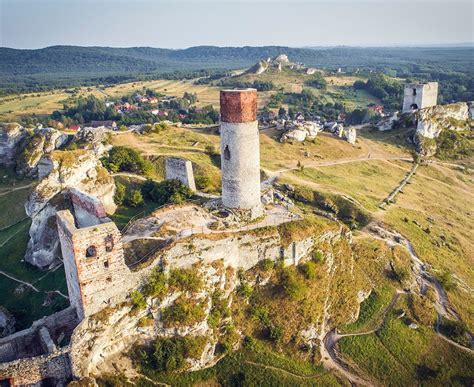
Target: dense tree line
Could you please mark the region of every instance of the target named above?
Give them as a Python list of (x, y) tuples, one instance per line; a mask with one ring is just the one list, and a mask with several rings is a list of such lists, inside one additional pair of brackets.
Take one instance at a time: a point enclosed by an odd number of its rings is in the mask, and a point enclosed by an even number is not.
[(390, 79), (382, 74), (377, 74), (370, 76), (366, 82), (358, 80), (353, 85), (354, 89), (359, 90), (365, 90), (370, 94), (380, 99), (386, 109), (398, 110), (403, 99), (403, 94), (404, 86), (401, 82), (391, 79)]

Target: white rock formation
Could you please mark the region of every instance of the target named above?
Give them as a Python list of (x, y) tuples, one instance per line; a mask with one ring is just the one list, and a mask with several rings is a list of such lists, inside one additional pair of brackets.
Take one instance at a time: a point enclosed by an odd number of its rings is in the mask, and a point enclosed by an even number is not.
[(297, 127), (297, 128), (289, 130), (283, 134), (280, 140), (282, 142), (290, 140), (298, 141), (301, 142), (305, 140), (307, 136), (307, 133), (305, 129), (300, 127)]
[(25, 206), (27, 215), (32, 218), (32, 224), (29, 231), (30, 239), (25, 257), (27, 261), (37, 266), (44, 267), (50, 266), (58, 254), (59, 245), (55, 222), (56, 211), (70, 207), (67, 198), (60, 193), (70, 187), (89, 193), (101, 199), (107, 212), (114, 213), (116, 208), (113, 198), (115, 190), (115, 185), (113, 179), (101, 164), (95, 152), (91, 150), (77, 150), (75, 151), (56, 151), (43, 157), (39, 163), (39, 174), (44, 177), (30, 196)]
[(391, 115), (387, 117), (385, 117), (377, 123), (377, 127), (379, 131), (385, 131), (393, 129), (393, 123), (399, 119), (399, 112), (397, 111)]
[(353, 145), (354, 145), (356, 141), (357, 133), (356, 129), (353, 127), (349, 127), (346, 131), (345, 135), (346, 137), (347, 142), (348, 142)]
[(22, 139), (27, 135), (27, 131), (23, 127), (16, 123), (0, 123), (0, 164), (8, 165), (9, 166), (15, 164), (15, 158), (16, 150), (17, 146)]
[(438, 137), (440, 133), (443, 129), (460, 131), (463, 130), (468, 130), (472, 124), (472, 118), (470, 115), (470, 108), (468, 104), (463, 102), (445, 105), (439, 105), (432, 107), (421, 109), (416, 113), (418, 121), (417, 128), (417, 135), (432, 139)]

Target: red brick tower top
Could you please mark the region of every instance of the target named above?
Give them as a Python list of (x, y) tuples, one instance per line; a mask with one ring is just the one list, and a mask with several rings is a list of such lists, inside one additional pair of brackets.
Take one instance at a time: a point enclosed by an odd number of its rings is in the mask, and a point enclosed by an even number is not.
[(221, 121), (229, 123), (238, 123), (251, 122), (256, 120), (257, 108), (257, 89), (247, 88), (249, 89), (222, 90), (220, 93)]

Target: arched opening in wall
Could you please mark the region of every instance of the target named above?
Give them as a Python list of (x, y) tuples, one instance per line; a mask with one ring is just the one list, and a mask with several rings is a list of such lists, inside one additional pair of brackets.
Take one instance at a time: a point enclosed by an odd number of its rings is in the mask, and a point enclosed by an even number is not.
[(90, 258), (98, 256), (97, 255), (97, 251), (96, 247), (92, 245), (93, 246), (89, 246), (86, 250), (86, 258)]
[(230, 160), (231, 157), (230, 152), (228, 145), (226, 145), (224, 151), (224, 159), (226, 160)]
[(418, 109), (418, 105), (416, 104), (412, 104), (410, 107), (411, 109), (416, 110)]
[(114, 245), (114, 240), (112, 235), (107, 235), (105, 238), (105, 246), (106, 252), (110, 252), (113, 251)]
[(416, 96), (417, 95), (416, 88), (413, 88), (413, 96)]

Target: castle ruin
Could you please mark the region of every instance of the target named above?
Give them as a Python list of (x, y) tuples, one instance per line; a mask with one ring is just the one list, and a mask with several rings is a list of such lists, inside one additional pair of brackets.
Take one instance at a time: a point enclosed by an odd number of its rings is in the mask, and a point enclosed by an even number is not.
[(221, 142), (222, 195), (222, 202), (224, 207), (248, 211), (252, 219), (262, 215), (260, 184), (260, 162), (259, 139), (257, 115), (257, 89), (245, 89), (243, 90), (224, 90), (220, 92), (221, 124), (220, 128)]
[(438, 90), (438, 82), (428, 82), (426, 83), (414, 83), (406, 85), (404, 91), (404, 97), (403, 102), (402, 113), (409, 113), (419, 109), (422, 109), (428, 107), (436, 106), (437, 102)]
[(195, 183), (193, 170), (191, 161), (182, 158), (176, 157), (168, 157), (165, 161), (165, 175), (167, 180), (176, 179), (186, 186), (190, 188), (192, 191), (196, 191), (196, 187)]
[[(75, 307), (80, 320), (101, 310), (114, 302), (114, 299), (119, 298), (124, 294), (117, 290), (123, 288), (123, 277), (129, 270), (125, 263), (120, 232), (115, 224), (106, 216), (104, 207), (99, 200), (74, 189), (70, 189), (69, 195), (74, 209), (74, 216), (69, 210), (59, 211), (57, 215), (57, 224), (66, 275), (69, 296), (71, 305)], [(125, 294), (129, 289), (125, 286)]]

